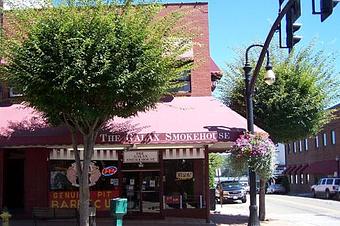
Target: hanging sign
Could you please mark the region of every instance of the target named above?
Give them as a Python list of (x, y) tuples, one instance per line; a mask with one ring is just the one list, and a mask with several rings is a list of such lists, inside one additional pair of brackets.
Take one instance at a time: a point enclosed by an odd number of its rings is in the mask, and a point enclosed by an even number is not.
[(179, 180), (189, 180), (193, 178), (193, 172), (176, 172), (176, 179)]
[(158, 151), (125, 151), (124, 154), (123, 159), (124, 163), (154, 163), (158, 162)]
[(109, 166), (102, 169), (102, 175), (105, 176), (110, 176), (114, 175), (117, 171), (117, 168), (114, 166)]

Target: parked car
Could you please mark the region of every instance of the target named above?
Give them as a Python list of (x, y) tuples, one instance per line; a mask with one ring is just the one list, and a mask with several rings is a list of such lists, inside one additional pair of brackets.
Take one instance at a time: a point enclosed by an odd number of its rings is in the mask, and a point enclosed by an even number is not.
[(270, 184), (267, 188), (266, 193), (271, 194), (282, 194), (286, 193), (286, 191), (285, 187), (281, 184)]
[(224, 181), (217, 185), (215, 195), (216, 199), (221, 203), (223, 203), (223, 201), (234, 201), (241, 200), (243, 204), (244, 203), (247, 201), (246, 192), (241, 183), (236, 181)]
[(246, 181), (240, 181), (240, 183), (246, 192), (249, 193), (250, 191), (250, 187), (248, 182)]
[(327, 199), (331, 198), (337, 195), (338, 190), (339, 192), (340, 182), (340, 178), (321, 178), (318, 183), (319, 184), (311, 186), (311, 189), (313, 197), (322, 196), (326, 198)]

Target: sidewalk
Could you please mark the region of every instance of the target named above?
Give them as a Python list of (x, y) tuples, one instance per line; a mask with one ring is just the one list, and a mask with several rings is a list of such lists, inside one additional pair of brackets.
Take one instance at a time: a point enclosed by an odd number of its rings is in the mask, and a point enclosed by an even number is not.
[[(206, 223), (206, 219), (180, 218), (168, 218), (160, 220), (124, 220), (123, 225), (126, 226), (155, 226), (159, 225), (164, 226), (246, 226), (248, 223), (248, 210), (243, 210), (239, 209), (233, 210), (231, 208), (221, 207), (217, 205), (215, 211), (211, 211), (211, 219), (210, 223)], [(75, 226), (76, 224), (74, 220), (53, 220), (45, 221), (41, 220), (37, 222), (37, 226)], [(280, 219), (277, 217), (272, 217), (267, 220), (260, 223), (263, 226), (291, 226), (295, 225), (291, 221)], [(10, 221), (10, 226), (34, 226), (33, 220), (24, 219), (26, 220), (15, 219)], [(115, 225), (113, 218), (96, 218), (96, 226), (111, 226)], [(2, 226), (1, 221), (0, 222), (0, 226)]]
[[(205, 219), (180, 218), (167, 218), (163, 220), (127, 220), (123, 221), (123, 226), (147, 226), (145, 225), (152, 226), (208, 226), (217, 226), (213, 223), (206, 223)], [(53, 220), (45, 221), (41, 220), (37, 222), (37, 226), (76, 226), (76, 222), (73, 220)], [(34, 226), (33, 220), (21, 220), (10, 220), (10, 226)], [(115, 226), (113, 219), (107, 218), (96, 218), (96, 226)], [(0, 226), (2, 226), (1, 221)]]

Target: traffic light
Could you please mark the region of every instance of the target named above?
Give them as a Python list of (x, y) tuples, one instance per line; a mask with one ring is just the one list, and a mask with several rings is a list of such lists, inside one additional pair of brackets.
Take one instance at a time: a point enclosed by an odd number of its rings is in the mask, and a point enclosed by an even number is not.
[(295, 2), (289, 10), (286, 15), (286, 43), (287, 49), (288, 47), (290, 52), (291, 50), (295, 44), (299, 42), (302, 38), (302, 36), (298, 36), (293, 34), (300, 29), (302, 25), (303, 24), (295, 23), (297, 19), (301, 16), (301, 5), (300, 0), (295, 0)]
[(321, 18), (321, 22), (322, 22), (328, 18), (332, 13), (333, 12), (333, 8), (335, 7), (338, 2), (339, 1), (327, 0), (320, 0), (320, 4)]

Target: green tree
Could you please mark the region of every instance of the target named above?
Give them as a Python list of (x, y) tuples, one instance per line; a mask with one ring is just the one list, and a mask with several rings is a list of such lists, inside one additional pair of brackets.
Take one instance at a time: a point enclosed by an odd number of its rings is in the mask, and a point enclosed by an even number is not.
[(210, 188), (214, 188), (214, 180), (216, 173), (216, 169), (220, 168), (223, 164), (224, 159), (220, 154), (214, 153), (210, 153), (209, 156), (209, 186)]
[[(276, 77), (276, 81), (273, 85), (269, 86), (260, 79), (265, 73), (263, 66), (257, 81), (253, 98), (254, 108), (254, 118), (255, 124), (259, 126), (269, 133), (273, 141), (278, 142), (287, 142), (300, 139), (314, 135), (320, 131), (325, 123), (327, 123), (332, 117), (332, 111), (325, 109), (339, 100), (340, 94), (340, 73), (335, 73), (334, 66), (334, 58), (333, 54), (327, 54), (322, 51), (315, 51), (312, 44), (297, 52), (293, 52), (288, 55), (277, 49), (271, 49), (271, 59)], [(217, 89), (220, 94), (219, 97), (225, 104), (246, 118), (246, 111), (244, 91), (243, 53), (239, 53), (239, 57), (234, 62), (230, 63), (221, 83), (218, 85)], [(259, 206), (260, 220), (265, 220), (265, 178), (260, 178), (260, 197)], [(257, 51), (253, 53), (253, 59), (260, 54)]]
[[(256, 82), (254, 97), (254, 118), (255, 124), (259, 126), (269, 133), (273, 141), (278, 142), (286, 142), (304, 138), (316, 134), (322, 127), (327, 122), (331, 119), (331, 112), (325, 109), (329, 106), (339, 100), (340, 92), (338, 88), (340, 84), (340, 73), (335, 73), (334, 64), (334, 56), (331, 54), (327, 54), (322, 51), (315, 52), (312, 44), (307, 47), (302, 49), (298, 52), (292, 52), (289, 56), (276, 48), (271, 50), (271, 60), (276, 77), (276, 81), (273, 85), (269, 86), (260, 78), (264, 75), (264, 66)], [(238, 59), (227, 65), (228, 68), (221, 82), (217, 87), (220, 99), (228, 106), (245, 117), (246, 113), (244, 91), (244, 86), (243, 58), (244, 54), (240, 54)]]
[[(98, 132), (105, 127), (108, 120), (115, 116), (128, 117), (152, 108), (166, 92), (179, 84), (172, 82), (179, 77), (181, 72), (191, 67), (191, 62), (182, 61), (179, 56), (189, 48), (188, 36), (181, 31), (186, 26), (176, 26), (183, 16), (175, 12), (162, 16), (158, 16), (162, 6), (155, 3), (144, 5), (132, 4), (133, 1), (78, 0), (72, 1), (53, 7), (49, 4), (43, 4), (43, 9), (14, 9), (5, 15), (7, 25), (1, 38), (1, 52), (7, 63), (3, 71), (8, 78), (22, 93), (28, 105), (42, 112), (50, 123), (56, 125), (65, 124), (72, 135), (72, 140), (80, 186), (80, 226), (88, 225), (89, 205), (90, 198), (88, 176), (89, 166)], [(77, 144), (84, 144), (84, 154), (82, 164)], [(82, 140), (77, 140), (78, 135), (82, 136)]]

